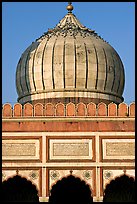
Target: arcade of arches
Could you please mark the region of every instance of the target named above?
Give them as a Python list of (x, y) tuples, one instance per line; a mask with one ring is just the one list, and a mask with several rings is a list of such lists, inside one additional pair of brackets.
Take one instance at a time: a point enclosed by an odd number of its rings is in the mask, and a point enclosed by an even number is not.
[[(49, 198), (48, 202), (52, 204), (57, 203), (57, 204), (72, 203), (91, 204), (93, 201), (93, 197), (92, 190), (88, 184), (83, 180), (79, 178), (72, 175), (72, 170), (69, 175), (67, 177), (63, 177), (62, 179), (57, 181), (52, 187), (50, 191)], [(8, 202), (39, 202), (39, 195), (38, 190), (34, 184), (30, 181), (18, 175), (16, 175), (10, 178), (9, 178), (2, 183), (2, 192), (1, 201)], [(103, 202), (135, 202), (135, 182), (134, 178), (124, 174), (117, 177), (114, 179), (108, 184), (104, 190), (103, 195)]]

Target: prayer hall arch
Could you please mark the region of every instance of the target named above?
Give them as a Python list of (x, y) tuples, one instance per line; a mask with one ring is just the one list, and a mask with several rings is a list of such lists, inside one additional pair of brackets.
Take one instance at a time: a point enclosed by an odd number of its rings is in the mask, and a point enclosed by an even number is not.
[(103, 201), (104, 202), (135, 202), (135, 178), (132, 176), (126, 174), (122, 174), (122, 175), (117, 176), (111, 180), (110, 179), (110, 183), (107, 184), (104, 190)]
[(60, 180), (53, 184), (50, 191), (49, 199), (49, 203), (53, 204), (56, 200), (56, 204), (71, 203), (71, 204), (75, 203), (78, 204), (76, 203), (82, 204), (80, 203), (89, 204), (93, 202), (93, 196), (92, 191), (89, 185), (83, 180), (82, 180), (78, 177), (76, 177), (72, 175), (67, 175), (69, 176), (64, 177)]
[(29, 180), (24, 177), (21, 177), (20, 175), (16, 175), (12, 177), (10, 177), (2, 182), (2, 193), (1, 195), (2, 201), (7, 202), (39, 202), (38, 190), (36, 186)]

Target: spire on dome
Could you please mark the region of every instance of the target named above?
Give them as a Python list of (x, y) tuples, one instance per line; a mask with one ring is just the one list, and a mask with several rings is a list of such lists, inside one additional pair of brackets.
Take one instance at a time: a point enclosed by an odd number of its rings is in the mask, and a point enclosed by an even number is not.
[(68, 13), (72, 13), (73, 7), (71, 4), (72, 4), (72, 2), (68, 2), (68, 6), (67, 7)]

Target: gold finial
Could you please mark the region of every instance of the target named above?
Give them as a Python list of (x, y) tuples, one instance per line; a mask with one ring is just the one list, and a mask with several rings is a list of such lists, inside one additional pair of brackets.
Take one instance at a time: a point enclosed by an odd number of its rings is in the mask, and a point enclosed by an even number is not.
[(72, 2), (68, 2), (68, 6), (67, 7), (68, 13), (72, 13), (73, 7), (71, 4), (72, 4)]

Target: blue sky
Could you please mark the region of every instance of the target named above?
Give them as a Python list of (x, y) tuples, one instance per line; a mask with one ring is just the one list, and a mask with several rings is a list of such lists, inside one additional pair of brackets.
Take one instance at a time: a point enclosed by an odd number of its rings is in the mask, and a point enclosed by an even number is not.
[[(17, 102), (17, 96), (15, 80), (16, 71), (16, 67), (18, 62), (21, 55), (29, 45), (39, 37), (50, 28), (55, 27), (58, 23), (67, 13), (66, 7), (68, 3), (66, 2), (2, 2), (2, 102), (3, 104), (8, 102), (12, 104), (12, 105)], [(125, 103), (129, 104), (135, 100), (135, 2), (73, 2), (72, 4), (74, 8), (73, 12), (82, 24), (90, 29), (94, 30), (116, 50), (121, 58), (124, 65), (125, 71), (125, 87), (123, 95)]]

